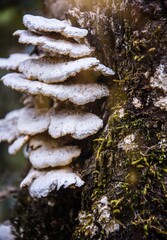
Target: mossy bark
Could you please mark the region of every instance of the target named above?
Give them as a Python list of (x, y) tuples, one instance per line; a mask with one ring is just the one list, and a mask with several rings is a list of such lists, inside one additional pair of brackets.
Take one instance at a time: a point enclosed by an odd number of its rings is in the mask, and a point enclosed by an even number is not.
[[(76, 26), (80, 26), (89, 30), (88, 39), (91, 45), (95, 47), (97, 57), (101, 62), (115, 70), (116, 74), (113, 78), (98, 79), (107, 84), (110, 90), (110, 95), (103, 110), (103, 116), (105, 123), (104, 130), (93, 140), (93, 155), (88, 159), (84, 159), (81, 171), (85, 184), (82, 189), (71, 189), (59, 191), (44, 199), (37, 202), (24, 195), (20, 194), (16, 209), (16, 216), (13, 220), (17, 230), (19, 239), (62, 239), (127, 239), (165, 239), (167, 234), (166, 230), (167, 224), (165, 214), (165, 204), (167, 172), (165, 163), (167, 150), (166, 133), (166, 110), (155, 106), (155, 100), (166, 94), (164, 90), (151, 87), (150, 79), (154, 77), (156, 71), (160, 64), (165, 67), (164, 74), (167, 68), (167, 37), (167, 21), (165, 13), (167, 9), (166, 1), (151, 1), (142, 0), (116, 1), (112, 0), (100, 1), (84, 1), (70, 0), (70, 6), (77, 7), (66, 15)], [(45, 0), (45, 11), (53, 17), (59, 16), (60, 12), (53, 11), (52, 5), (59, 1), (54, 1)], [(63, 5), (66, 1), (62, 1), (61, 9), (63, 14)], [(33, 229), (36, 224), (36, 231)]]

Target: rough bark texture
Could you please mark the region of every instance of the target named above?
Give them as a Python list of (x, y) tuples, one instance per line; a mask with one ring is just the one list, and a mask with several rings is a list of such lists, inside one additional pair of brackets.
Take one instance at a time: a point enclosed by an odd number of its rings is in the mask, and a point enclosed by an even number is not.
[[(150, 81), (157, 82), (156, 72), (160, 65), (164, 67), (163, 74), (167, 73), (167, 37), (166, 17), (167, 5), (166, 1), (148, 1), (144, 0), (130, 1), (117, 0), (95, 1), (65, 1), (45, 0), (45, 11), (49, 16), (61, 18), (64, 14), (64, 3), (66, 10), (74, 6), (80, 7), (69, 12), (67, 16), (75, 24), (89, 30), (88, 40), (96, 49), (96, 55), (101, 62), (114, 69), (116, 73), (113, 79), (100, 79), (110, 87), (110, 96), (103, 112), (106, 124), (104, 129), (94, 142), (93, 155), (87, 160), (83, 155), (82, 174), (85, 184), (83, 189), (76, 189), (61, 190), (42, 200), (34, 201), (24, 193), (20, 194), (16, 208), (16, 216), (13, 220), (19, 239), (66, 239), (113, 239), (117, 240), (146, 239), (165, 239), (167, 234), (166, 230), (167, 224), (165, 214), (165, 199), (167, 179), (165, 159), (167, 150), (166, 133), (166, 110), (162, 107), (157, 107), (157, 99), (166, 96), (166, 90), (159, 87), (152, 87)], [(57, 12), (55, 5), (59, 4), (61, 11)]]

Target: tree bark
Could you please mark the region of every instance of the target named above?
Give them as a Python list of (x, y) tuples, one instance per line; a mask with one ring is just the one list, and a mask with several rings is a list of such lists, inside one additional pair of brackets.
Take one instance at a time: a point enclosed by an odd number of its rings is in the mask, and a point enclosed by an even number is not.
[[(167, 84), (167, 37), (166, 17), (167, 5), (166, 1), (128, 0), (85, 1), (73, 0), (67, 1), (45, 0), (45, 13), (50, 17), (57, 17), (61, 19), (65, 16), (71, 20), (75, 25), (88, 29), (89, 33), (88, 38), (89, 44), (95, 48), (97, 58), (105, 65), (112, 68), (117, 73), (113, 78), (101, 79), (110, 88), (110, 95), (103, 110), (103, 117), (105, 121), (105, 128), (93, 142), (93, 154), (89, 159), (85, 159), (81, 171), (85, 184), (82, 189), (68, 189), (53, 193), (47, 198), (39, 201), (35, 201), (29, 198), (27, 193), (21, 192), (19, 196), (13, 221), (15, 226), (18, 239), (65, 239), (113, 239), (117, 240), (146, 239), (165, 239), (166, 235), (165, 199), (166, 193), (167, 175), (165, 159), (167, 151), (166, 120), (167, 102), (166, 98)], [(65, 11), (72, 9), (66, 15)]]

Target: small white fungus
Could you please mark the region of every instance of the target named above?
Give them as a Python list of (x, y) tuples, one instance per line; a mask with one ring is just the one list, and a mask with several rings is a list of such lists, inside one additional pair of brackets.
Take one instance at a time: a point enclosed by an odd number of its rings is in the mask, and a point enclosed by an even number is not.
[(109, 206), (109, 202), (107, 196), (103, 196), (97, 203), (97, 209), (99, 217), (97, 220), (97, 221), (101, 226), (104, 231), (105, 231), (107, 236), (109, 236), (110, 233), (114, 232), (119, 231), (120, 227), (120, 226), (113, 218), (112, 220), (111, 214), (111, 210)]
[(29, 146), (33, 149), (29, 151), (29, 159), (33, 167), (37, 169), (41, 169), (49, 167), (56, 167), (65, 166), (71, 163), (73, 159), (78, 157), (81, 153), (81, 149), (79, 147), (75, 146), (62, 146), (64, 145), (57, 142), (57, 141), (51, 138), (48, 138), (40, 136), (34, 136), (30, 141)]
[(118, 111), (119, 118), (123, 118), (125, 115), (125, 109), (124, 108), (120, 108)]
[(68, 26), (72, 25), (67, 21), (61, 21), (54, 18), (51, 19), (40, 16), (36, 16), (28, 14), (25, 14), (23, 18), (23, 24), (30, 30), (40, 31), (45, 32), (60, 32)]
[(110, 68), (109, 68), (102, 64), (99, 64), (92, 69), (95, 71), (99, 71), (100, 72), (105, 76), (110, 76), (115, 74), (115, 72)]
[(22, 181), (20, 185), (21, 188), (25, 187), (30, 186), (33, 180), (40, 176), (41, 172), (32, 168), (27, 175)]
[(12, 73), (11, 73), (6, 75), (2, 78), (3, 83), (7, 86), (18, 91), (28, 93), (32, 95), (36, 95), (39, 94), (50, 97), (55, 98), (56, 98), (61, 101), (69, 100), (70, 101), (77, 105), (84, 105), (90, 102), (94, 102), (95, 100), (100, 99), (109, 95), (109, 91), (106, 85), (100, 84), (92, 83), (94, 84), (90, 84), (58, 85), (42, 83), (37, 81), (33, 81), (26, 79), (22, 74)]
[(34, 135), (36, 134), (41, 133), (47, 130), (50, 122), (50, 119), (48, 109), (43, 109), (27, 108), (23, 108), (22, 111), (19, 116), (18, 121), (18, 130), (20, 134)]
[(29, 139), (29, 136), (26, 136), (22, 135), (24, 136), (20, 136), (9, 146), (8, 150), (9, 154), (13, 155), (17, 153), (26, 143)]
[(19, 63), (27, 59), (31, 58), (28, 54), (22, 53), (14, 53), (16, 54), (12, 54), (7, 58), (0, 58), (0, 69), (13, 70), (17, 70), (18, 68)]
[(17, 128), (18, 118), (20, 111), (21, 110), (17, 110), (13, 111), (7, 114), (5, 118), (0, 120), (0, 142), (5, 141), (9, 142), (9, 143), (16, 139), (19, 135), (18, 129)]
[(20, 63), (19, 67), (19, 71), (23, 73), (24, 74), (26, 78), (31, 79), (37, 80), (47, 83), (53, 83), (62, 82), (66, 80), (70, 77), (75, 76), (75, 75), (83, 70), (88, 70), (94, 66), (95, 66), (100, 63), (98, 62), (100, 61), (95, 58), (90, 58), (92, 57), (86, 58), (82, 58), (77, 60), (65, 62), (58, 62), (58, 60), (53, 58), (43, 57), (44, 58), (26, 60)]
[(68, 38), (73, 38), (77, 40), (84, 38), (88, 33), (89, 32), (85, 29), (82, 29), (74, 27), (72, 27), (70, 22), (57, 20), (58, 19), (51, 19), (45, 18), (41, 16), (36, 16), (30, 15), (26, 14), (28, 15), (24, 15), (23, 20), (24, 25), (30, 30), (32, 31), (47, 32), (55, 32), (60, 33), (64, 36)]
[(103, 125), (103, 121), (97, 116), (93, 114), (89, 113), (86, 113), (75, 111), (62, 110), (62, 111), (52, 113), (51, 122), (49, 128), (49, 134), (54, 138), (58, 138), (65, 135), (70, 134), (73, 138), (78, 139), (82, 139), (86, 138), (91, 135), (95, 134)]
[(71, 42), (66, 40), (61, 39), (57, 39), (46, 36), (42, 36), (38, 34), (25, 30), (19, 30), (14, 33), (14, 35), (19, 35), (19, 42), (25, 44), (30, 44), (34, 45), (39, 46), (44, 50), (55, 54), (59, 54), (68, 55), (73, 58), (77, 58), (86, 56), (90, 55), (93, 51), (93, 49), (89, 47), (84, 44), (80, 44)]
[(56, 169), (48, 171), (37, 171), (32, 169), (31, 171), (23, 181), (21, 184), (21, 187), (25, 186), (29, 186), (29, 192), (31, 196), (31, 197), (36, 198), (46, 197), (49, 193), (55, 189), (59, 190), (61, 187), (66, 188), (70, 186), (70, 185), (74, 185), (77, 187), (81, 187), (84, 183), (79, 176), (75, 173), (69, 168), (64, 168), (60, 169)]

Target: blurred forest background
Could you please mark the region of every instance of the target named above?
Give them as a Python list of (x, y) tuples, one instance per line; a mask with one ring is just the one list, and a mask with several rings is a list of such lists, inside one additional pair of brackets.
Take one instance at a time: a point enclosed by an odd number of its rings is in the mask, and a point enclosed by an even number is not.
[[(8, 57), (11, 53), (22, 52), (30, 52), (32, 51), (31, 47), (26, 47), (22, 45), (17, 42), (17, 38), (12, 36), (13, 32), (19, 29), (24, 29), (22, 22), (23, 15), (29, 13), (37, 15), (41, 14), (42, 4), (42, 0), (0, 0), (0, 57)], [(21, 178), (21, 173), (25, 166), (25, 161), (26, 161), (21, 153), (16, 156), (9, 156), (8, 153), (7, 144), (3, 143), (0, 143), (0, 223), (10, 218), (11, 216), (11, 210), (15, 200), (12, 196), (7, 198), (1, 199), (1, 193), (12, 187), (19, 187), (19, 183)], [(21, 95), (4, 86), (0, 82), (0, 118), (2, 118), (10, 111), (18, 108), (22, 105), (19, 100)], [(8, 72), (0, 70), (0, 77), (1, 77)]]

